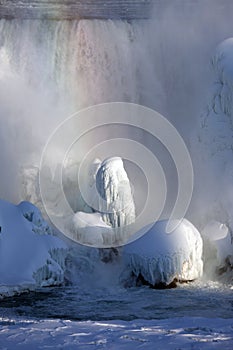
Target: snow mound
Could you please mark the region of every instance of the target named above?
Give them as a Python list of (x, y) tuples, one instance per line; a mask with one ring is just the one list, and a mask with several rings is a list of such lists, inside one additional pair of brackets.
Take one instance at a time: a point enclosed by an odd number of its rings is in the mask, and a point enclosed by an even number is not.
[(203, 268), (202, 255), (202, 239), (197, 229), (188, 221), (185, 218), (180, 225), (170, 234), (166, 233), (167, 220), (156, 222), (152, 228), (145, 234), (137, 240), (123, 247), (122, 253), (125, 265), (125, 269), (122, 275), (122, 279), (127, 279), (133, 274), (137, 279), (141, 278), (149, 284), (155, 287), (161, 285), (168, 286), (175, 281), (190, 281), (201, 277)]
[(1, 229), (0, 238), (0, 285), (11, 286), (34, 285), (41, 286), (58, 285), (64, 282), (65, 259), (67, 251), (66, 245), (58, 238), (51, 235), (51, 230), (47, 224), (43, 219), (38, 209), (30, 203), (24, 202), (16, 206), (0, 199), (0, 225)]
[(114, 228), (103, 221), (101, 214), (96, 212), (94, 213), (76, 212), (72, 218), (72, 222), (70, 225), (70, 220), (68, 220), (67, 225), (71, 233), (71, 238), (75, 241), (88, 246), (93, 247), (104, 248), (108, 248), (121, 245), (126, 243), (128, 239), (128, 235), (124, 231), (124, 227), (121, 232), (121, 228)]
[(97, 246), (110, 245), (114, 243), (114, 233), (111, 226), (107, 225), (103, 220), (100, 213), (91, 213), (77, 212), (73, 218), (73, 224), (75, 229), (76, 235), (75, 239), (84, 244)]

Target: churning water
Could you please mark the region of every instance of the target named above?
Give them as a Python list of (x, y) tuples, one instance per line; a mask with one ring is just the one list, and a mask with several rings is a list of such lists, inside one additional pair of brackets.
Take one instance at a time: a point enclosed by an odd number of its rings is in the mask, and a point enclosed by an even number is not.
[(195, 283), (181, 286), (175, 289), (165, 290), (154, 290), (146, 287), (125, 289), (118, 287), (113, 288), (109, 287), (94, 289), (84, 289), (76, 286), (68, 287), (42, 289), (28, 294), (24, 294), (20, 296), (6, 299), (1, 301), (0, 314), (8, 317), (14, 315), (18, 316), (42, 318), (53, 318), (77, 320), (123, 320), (127, 321), (137, 319), (160, 319), (189, 316), (215, 318), (215, 317), (226, 318), (233, 318), (233, 301), (232, 290), (227, 286), (223, 286), (216, 283)]

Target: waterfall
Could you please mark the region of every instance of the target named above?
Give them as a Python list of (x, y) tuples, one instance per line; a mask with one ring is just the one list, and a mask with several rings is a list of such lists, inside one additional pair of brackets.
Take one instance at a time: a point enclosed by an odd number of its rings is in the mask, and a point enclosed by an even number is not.
[[(44, 20), (0, 19), (0, 88), (1, 92), (0, 103), (1, 126), (0, 135), (3, 143), (2, 148), (6, 150), (1, 154), (0, 159), (3, 169), (8, 168), (7, 172), (2, 172), (3, 182), (1, 196), (14, 202), (26, 198), (31, 201), (30, 193), (25, 193), (25, 188), (30, 187), (25, 184), (25, 171), (20, 171), (23, 175), (23, 181), (18, 175), (21, 167), (38, 166), (42, 150), (50, 134), (61, 121), (65, 119), (71, 114), (82, 108), (103, 102), (124, 101), (150, 105), (162, 106), (163, 97), (161, 85), (156, 77), (156, 67), (152, 59), (147, 57), (150, 50), (150, 42), (149, 37), (150, 25), (146, 20), (129, 22), (121, 20), (72, 20), (52, 21)], [(29, 178), (35, 176), (31, 174)]]
[[(204, 6), (198, 6), (198, 1), (185, 3), (181, 10), (178, 2), (154, 1), (154, 11), (150, 10), (150, 16), (139, 16), (140, 11), (132, 10), (138, 4), (145, 5), (151, 1), (98, 1), (100, 12), (105, 8), (102, 4), (109, 3), (102, 16), (97, 15), (96, 8), (88, 15), (79, 16), (74, 4), (84, 2), (38, 1), (29, 2), (34, 5), (29, 10), (28, 1), (1, 1), (0, 10), (0, 135), (2, 151), (0, 155), (1, 169), (1, 180), (0, 197), (15, 202), (23, 198), (37, 202), (38, 189), (33, 187), (42, 150), (49, 136), (56, 127), (71, 114), (82, 108), (99, 103), (114, 101), (124, 101), (138, 103), (155, 109), (166, 116), (177, 128), (188, 144), (205, 101), (212, 76), (208, 63), (215, 46), (232, 33), (231, 6), (228, 1), (221, 4), (217, 1), (206, 1)], [(122, 12), (131, 11), (127, 18), (121, 14), (117, 17), (112, 16), (119, 3)], [(148, 135), (140, 135), (145, 145), (157, 150), (157, 146), (150, 142)], [(97, 1), (91, 0), (85, 2), (85, 11), (92, 8)], [(72, 16), (66, 11), (70, 5), (72, 10)], [(213, 16), (208, 16), (210, 3)], [(23, 180), (18, 174), (23, 174)]]
[[(27, 20), (7, 20), (1, 19), (0, 24), (1, 39), (0, 44), (1, 71), (7, 65), (11, 73), (21, 76), (31, 88), (42, 90), (48, 94), (52, 91), (55, 98), (69, 105), (68, 112), (87, 106), (99, 103), (112, 101), (143, 102), (144, 97), (149, 94), (153, 96), (161, 92), (159, 84), (156, 80), (156, 76), (150, 61), (148, 59), (146, 70), (150, 70), (147, 76), (143, 76), (143, 66), (146, 59), (145, 53), (149, 51), (149, 42), (145, 43), (143, 48), (139, 45), (148, 34), (148, 25), (146, 21), (128, 23), (127, 21), (98, 20), (62, 21)], [(146, 81), (150, 74), (154, 75), (153, 88), (150, 81)]]

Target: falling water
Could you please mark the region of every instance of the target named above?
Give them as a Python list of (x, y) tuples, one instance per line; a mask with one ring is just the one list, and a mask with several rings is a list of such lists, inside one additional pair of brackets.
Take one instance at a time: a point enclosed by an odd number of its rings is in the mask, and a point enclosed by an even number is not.
[[(196, 1), (185, 2), (180, 8), (179, 2), (143, 1), (111, 1), (106, 8), (104, 1), (91, 1), (86, 2), (36, 1), (16, 1), (2, 1), (0, 7), (0, 104), (2, 152), (0, 157), (2, 172), (1, 197), (17, 202), (22, 197), (36, 200), (36, 193), (30, 197), (26, 188), (36, 192), (29, 183), (34, 176), (27, 167), (38, 166), (42, 149), (49, 135), (60, 122), (81, 108), (104, 102), (123, 101), (138, 103), (156, 109), (171, 120), (189, 145), (190, 137), (205, 103), (212, 77), (209, 67), (209, 60), (216, 45), (233, 31), (231, 21), (227, 20), (231, 5), (227, 2), (220, 5), (218, 1), (211, 2), (211, 16), (208, 1), (200, 7)], [(27, 181), (17, 178), (22, 166), (30, 173)]]

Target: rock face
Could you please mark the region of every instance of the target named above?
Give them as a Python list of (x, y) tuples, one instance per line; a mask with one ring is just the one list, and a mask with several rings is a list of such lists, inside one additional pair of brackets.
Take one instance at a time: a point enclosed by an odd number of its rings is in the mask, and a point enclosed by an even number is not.
[(158, 221), (144, 236), (122, 248), (122, 252), (125, 268), (122, 274), (122, 279), (128, 287), (130, 283), (133, 285), (140, 283), (149, 285), (156, 288), (168, 287), (174, 286), (177, 281), (182, 282), (194, 280), (202, 276), (203, 265), (202, 258), (202, 239), (197, 229), (188, 221), (185, 218), (180, 225), (170, 234), (166, 234), (166, 229), (167, 221)]
[(96, 186), (100, 196), (100, 204), (99, 208), (102, 213), (103, 220), (108, 224), (109, 224), (113, 227), (122, 227), (131, 223), (135, 221), (135, 209), (133, 197), (129, 180), (126, 171), (125, 171), (122, 159), (119, 157), (114, 157), (106, 160), (102, 163), (97, 173), (96, 178)]

